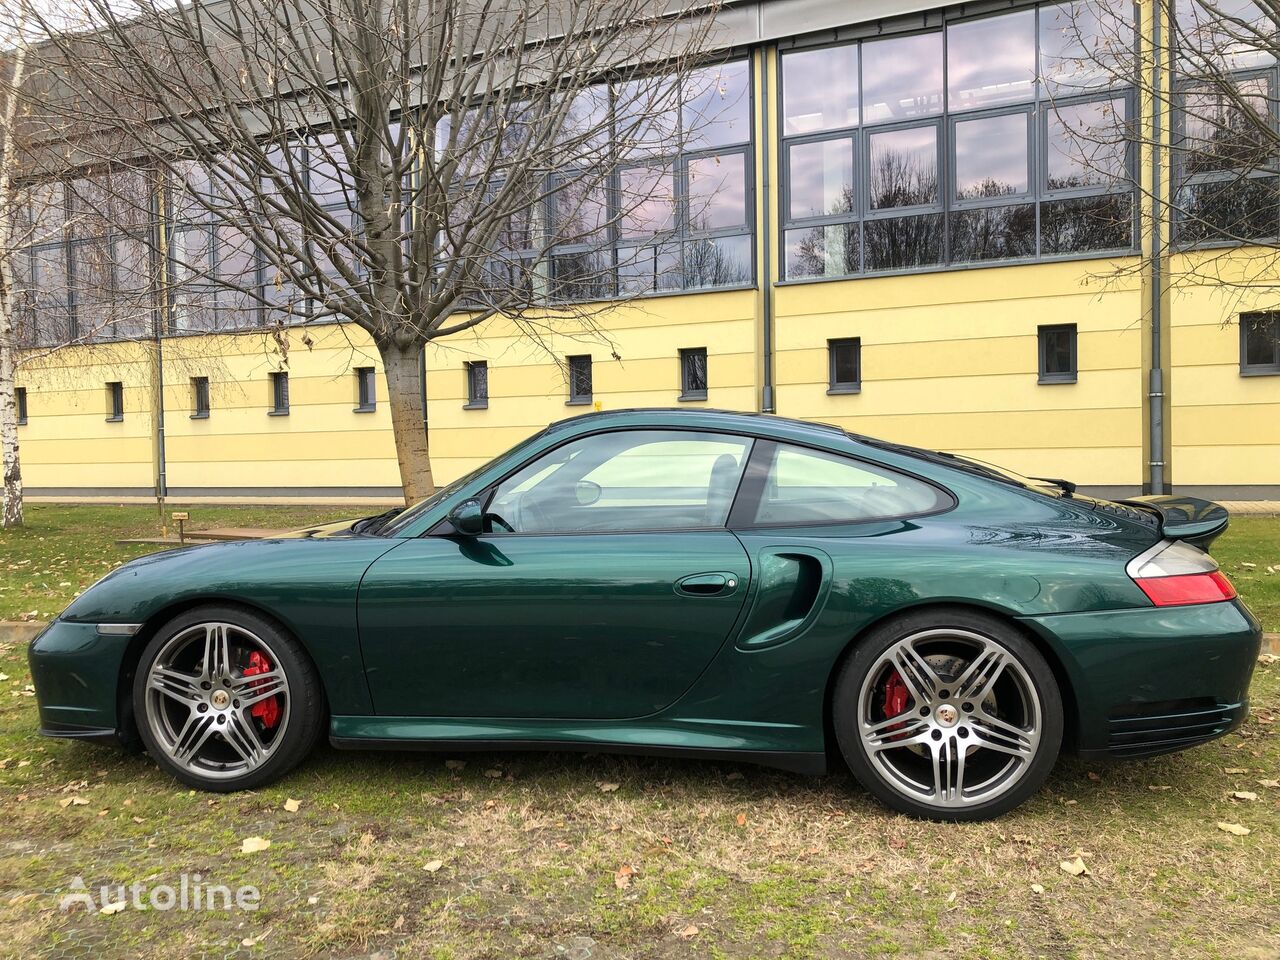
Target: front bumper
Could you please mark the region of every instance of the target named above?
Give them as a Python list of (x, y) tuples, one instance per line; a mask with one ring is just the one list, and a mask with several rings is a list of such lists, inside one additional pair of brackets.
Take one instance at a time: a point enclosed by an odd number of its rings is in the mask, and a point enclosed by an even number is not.
[(99, 634), (96, 624), (55, 620), (32, 641), (28, 649), (28, 659), (39, 710), (41, 733), (49, 736), (96, 740), (118, 740), (121, 723), (121, 691), (121, 670), (131, 637), (119, 635), (107, 636)]
[(1248, 689), (1261, 645), (1261, 626), (1241, 601), (1173, 607), (1129, 609), (1025, 618), (1022, 622), (1046, 641), (1065, 669), (1071, 690), (1064, 692), (1064, 701), (1075, 695), (1077, 748), (1085, 756), (1139, 757), (1180, 750), (1219, 737), (1239, 727), (1248, 715)]

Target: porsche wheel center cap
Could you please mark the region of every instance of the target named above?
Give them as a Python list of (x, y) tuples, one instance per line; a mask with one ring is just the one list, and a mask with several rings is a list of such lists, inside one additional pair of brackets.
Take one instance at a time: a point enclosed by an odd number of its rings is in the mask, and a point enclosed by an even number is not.
[(935, 718), (938, 723), (945, 727), (951, 727), (955, 725), (959, 717), (958, 711), (955, 706), (948, 704), (942, 704), (935, 710)]
[(217, 690), (212, 694), (211, 699), (212, 705), (218, 709), (224, 709), (230, 701), (230, 696), (225, 690)]

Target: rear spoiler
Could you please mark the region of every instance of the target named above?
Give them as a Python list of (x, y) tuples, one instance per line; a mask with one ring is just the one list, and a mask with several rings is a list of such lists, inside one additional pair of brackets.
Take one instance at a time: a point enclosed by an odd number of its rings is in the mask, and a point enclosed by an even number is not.
[(1228, 528), (1229, 512), (1221, 504), (1193, 497), (1173, 496), (1142, 496), (1119, 502), (1156, 512), (1160, 519), (1162, 534), (1168, 539), (1184, 541), (1207, 551), (1211, 543)]

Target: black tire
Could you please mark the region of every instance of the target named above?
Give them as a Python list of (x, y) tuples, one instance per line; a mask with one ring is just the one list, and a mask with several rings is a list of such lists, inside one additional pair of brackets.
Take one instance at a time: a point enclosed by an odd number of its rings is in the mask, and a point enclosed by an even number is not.
[[(866, 789), (891, 808), (919, 818), (946, 821), (979, 821), (995, 818), (1020, 805), (1041, 787), (1059, 756), (1063, 732), (1062, 696), (1050, 666), (1033, 644), (1016, 629), (997, 618), (966, 609), (935, 609), (907, 614), (878, 626), (857, 643), (840, 667), (832, 691), (832, 717), (839, 748), (852, 773)], [(921, 651), (939, 651), (930, 662), (945, 664), (950, 655), (963, 666), (964, 652), (975, 637), (992, 646), (971, 648), (976, 652), (1000, 649), (1021, 669), (1002, 667), (991, 687), (1004, 683), (1015, 709), (1033, 717), (1028, 730), (1038, 730), (1034, 745), (1029, 737), (1024, 756), (1005, 761), (1003, 752), (982, 748), (975, 741), (958, 739), (988, 733), (985, 707), (997, 700), (980, 700), (976, 716), (974, 703), (961, 703), (961, 690), (938, 690), (948, 697), (925, 697), (921, 709), (912, 694), (911, 709), (900, 712), (883, 707), (878, 715), (871, 709), (864, 723), (864, 710), (872, 706), (879, 679), (899, 669), (888, 662), (904, 641), (921, 644)], [(991, 778), (997, 792), (987, 799), (976, 793), (971, 802), (964, 800), (963, 777), (966, 765), (959, 764), (961, 788), (949, 807), (943, 803), (937, 761), (932, 759), (930, 739), (948, 737), (969, 763), (979, 752), (993, 769), (1018, 763), (1017, 772)], [(933, 802), (929, 802), (907, 777), (894, 778), (893, 760), (874, 762), (868, 740), (879, 742), (876, 758), (902, 758), (923, 768), (933, 762)], [(872, 733), (866, 726), (896, 721), (900, 715), (905, 720), (886, 732)], [(954, 684), (957, 666), (950, 673), (936, 672), (941, 682)], [(911, 747), (897, 745), (896, 740), (911, 738), (920, 742)], [(954, 646), (948, 647), (945, 631), (955, 631)], [(950, 730), (936, 729), (941, 721), (949, 721)], [(1039, 704), (1030, 699), (1027, 688), (1033, 689)], [(917, 761), (904, 753), (909, 749), (921, 758)], [(955, 768), (954, 753), (948, 763)], [(887, 750), (883, 742), (894, 741)]]
[[(237, 606), (212, 604), (190, 610), (172, 619), (159, 628), (141, 654), (133, 682), (133, 706), (140, 738), (148, 753), (160, 768), (187, 785), (205, 791), (224, 793), (256, 788), (276, 780), (300, 763), (314, 747), (322, 732), (327, 711), (322, 686), (315, 667), (301, 645), (278, 624), (250, 610)], [(240, 775), (223, 778), (205, 776), (173, 760), (161, 745), (156, 727), (159, 722), (151, 713), (147, 691), (149, 674), (158, 656), (175, 637), (204, 623), (225, 623), (249, 632), (259, 639), (269, 658), (284, 672), (289, 700), (287, 719), (268, 756), (257, 766)]]

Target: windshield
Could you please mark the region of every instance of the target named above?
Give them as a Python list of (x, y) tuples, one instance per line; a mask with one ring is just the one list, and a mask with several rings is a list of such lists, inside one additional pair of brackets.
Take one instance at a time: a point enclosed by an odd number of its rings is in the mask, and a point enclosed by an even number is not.
[(452, 495), (489, 469), (492, 465), (529, 445), (543, 434), (540, 431), (514, 447), (487, 462), (423, 499), (410, 506), (376, 531), (379, 536), (395, 536), (415, 522), (418, 518), (445, 499)]

